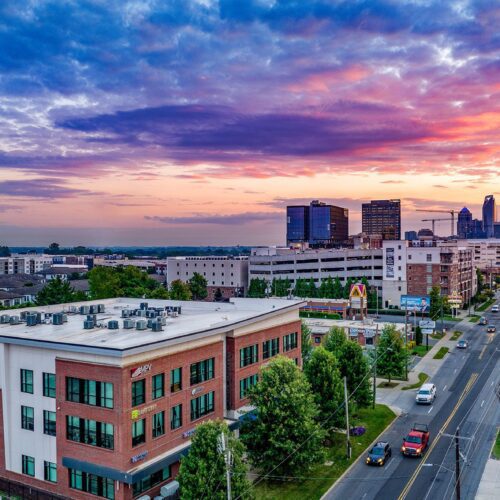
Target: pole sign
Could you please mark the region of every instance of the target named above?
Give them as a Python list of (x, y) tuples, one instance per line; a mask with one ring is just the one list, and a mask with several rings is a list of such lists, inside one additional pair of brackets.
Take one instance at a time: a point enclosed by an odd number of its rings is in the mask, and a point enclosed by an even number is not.
[(421, 329), (429, 329), (434, 330), (436, 326), (436, 322), (432, 320), (426, 320), (428, 319), (419, 321), (419, 325)]
[(400, 299), (400, 305), (401, 309), (412, 312), (421, 312), (419, 313), (429, 312), (430, 308), (430, 296), (418, 296), (402, 295)]

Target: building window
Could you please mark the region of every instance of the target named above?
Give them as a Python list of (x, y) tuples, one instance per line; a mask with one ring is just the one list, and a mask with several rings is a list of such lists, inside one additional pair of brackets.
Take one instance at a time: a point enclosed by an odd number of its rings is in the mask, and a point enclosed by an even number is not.
[(132, 407), (137, 406), (145, 403), (146, 398), (145, 397), (145, 379), (141, 379), (143, 380), (136, 381), (132, 383)]
[(170, 424), (171, 430), (179, 429), (182, 425), (182, 404), (179, 404), (179, 405), (172, 407), (170, 413)]
[(170, 478), (171, 473), (170, 470), (170, 465), (144, 478), (136, 483), (132, 484), (133, 491), (133, 495), (136, 496), (150, 489), (164, 481)]
[(44, 434), (50, 435), (52, 436), (56, 436), (56, 412), (55, 412), (44, 410), (43, 413), (43, 430)]
[(211, 358), (206, 360), (192, 364), (190, 368), (190, 384), (194, 385), (214, 378), (214, 365), (215, 359)]
[(67, 401), (101, 407), (108, 408), (113, 408), (113, 385), (112, 383), (89, 380), (70, 377), (66, 377), (66, 397)]
[(258, 362), (258, 344), (250, 346), (240, 349), (240, 368), (253, 364)]
[(49, 373), (43, 373), (43, 396), (53, 398), (57, 397), (56, 396), (56, 378), (55, 374)]
[(426, 261), (428, 262), (432, 262), (432, 254), (426, 254)]
[(44, 462), (44, 480), (47, 481), (54, 483), (57, 483), (57, 464), (45, 461)]
[(182, 368), (180, 367), (175, 369), (171, 370), (171, 380), (170, 391), (173, 393), (180, 391), (182, 388)]
[(20, 373), (21, 375), (21, 392), (32, 394), (33, 394), (33, 370), (21, 369)]
[(34, 431), (34, 408), (32, 407), (25, 406), (21, 406), (21, 425), (22, 429), (33, 431)]
[(283, 336), (283, 351), (286, 352), (293, 349), (297, 348), (298, 344), (298, 336), (297, 332), (296, 332)]
[(159, 374), (152, 377), (152, 400), (160, 398), (164, 396), (164, 374), (162, 373), (163, 374)]
[(35, 476), (35, 461), (34, 457), (23, 455), (22, 456), (22, 473), (33, 477)]
[(165, 434), (165, 427), (164, 422), (165, 418), (165, 413), (166, 412), (162, 411), (153, 415), (152, 432), (152, 437), (155, 438)]
[(321, 342), (321, 337), (315, 337), (315, 342), (316, 344), (320, 344)]
[(146, 419), (142, 419), (138, 421), (132, 423), (132, 448), (143, 443), (146, 441)]
[(263, 343), (263, 359), (267, 359), (276, 355), (279, 353), (279, 338), (275, 338), (275, 339), (268, 340), (264, 342)]
[(89, 445), (112, 450), (114, 449), (114, 426), (109, 423), (100, 422), (93, 420), (86, 419), (74, 416), (67, 416), (66, 419), (67, 430), (66, 435), (68, 440)]
[(69, 486), (70, 488), (85, 492), (101, 497), (106, 498), (110, 500), (114, 500), (114, 481), (111, 479), (88, 473), (74, 469), (69, 469)]
[(258, 380), (258, 375), (256, 374), (240, 380), (240, 399), (245, 399), (247, 396), (249, 389), (256, 384), (257, 384)]
[(206, 394), (192, 400), (191, 401), (191, 421), (196, 420), (214, 411), (214, 391)]

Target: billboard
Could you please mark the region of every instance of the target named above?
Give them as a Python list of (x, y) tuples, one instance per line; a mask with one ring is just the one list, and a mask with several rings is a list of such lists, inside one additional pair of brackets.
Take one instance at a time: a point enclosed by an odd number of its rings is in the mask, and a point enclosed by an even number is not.
[(394, 259), (395, 261), (394, 252), (394, 248), (387, 248), (386, 251), (385, 265), (386, 267), (386, 278), (394, 278)]
[(413, 312), (420, 312), (422, 313), (430, 311), (430, 296), (418, 296), (402, 295), (400, 301), (400, 307), (401, 309)]

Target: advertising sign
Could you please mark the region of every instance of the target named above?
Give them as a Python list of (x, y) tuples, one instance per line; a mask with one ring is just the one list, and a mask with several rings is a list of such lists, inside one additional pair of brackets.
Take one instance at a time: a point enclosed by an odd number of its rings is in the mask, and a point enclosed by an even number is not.
[(418, 296), (402, 295), (400, 301), (400, 308), (407, 311), (424, 313), (425, 312), (429, 312), (430, 308), (430, 296)]
[(435, 329), (436, 325), (436, 323), (435, 321), (426, 319), (427, 320), (423, 320), (419, 321), (419, 325), (421, 329), (431, 329), (431, 330)]
[(386, 278), (394, 278), (394, 248), (387, 248), (386, 251), (385, 265), (386, 267)]

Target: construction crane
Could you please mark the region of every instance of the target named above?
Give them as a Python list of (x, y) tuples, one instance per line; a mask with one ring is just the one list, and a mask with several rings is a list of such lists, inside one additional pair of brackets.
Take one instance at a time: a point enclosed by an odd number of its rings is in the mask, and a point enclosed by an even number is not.
[(448, 218), (433, 218), (429, 219), (423, 219), (420, 221), (425, 222), (432, 222), (432, 231), (434, 235), (435, 233), (435, 222), (447, 221), (451, 221), (454, 222), (454, 219)]
[(459, 212), (453, 209), (449, 210), (443, 209), (445, 210), (429, 209), (417, 209), (416, 211), (422, 212), (433, 213), (446, 213), (451, 215), (451, 235), (452, 237), (455, 233), (455, 214), (459, 214), (457, 213)]

